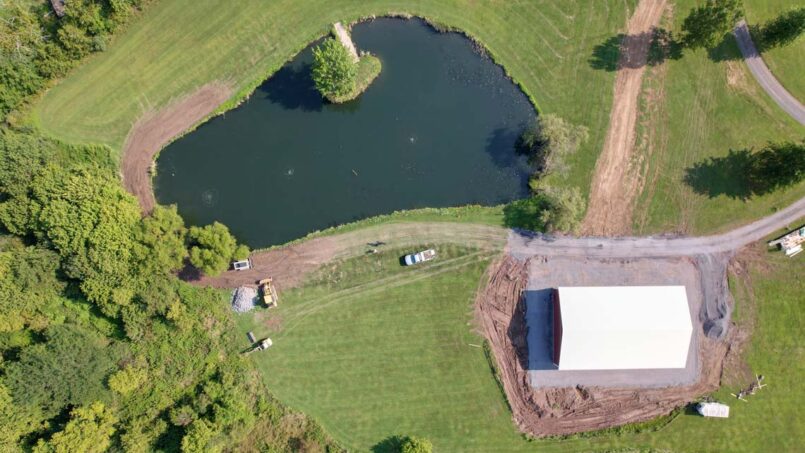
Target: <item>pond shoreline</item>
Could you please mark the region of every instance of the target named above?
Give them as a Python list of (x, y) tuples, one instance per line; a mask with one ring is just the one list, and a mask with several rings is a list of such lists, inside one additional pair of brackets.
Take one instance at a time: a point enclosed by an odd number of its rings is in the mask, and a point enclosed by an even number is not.
[(163, 204), (178, 204), (180, 213), (190, 225), (218, 221), (228, 225), (234, 234), (254, 248), (283, 243), (316, 230), (398, 210), (473, 204), (496, 205), (527, 196), (527, 179), (530, 173), (525, 157), (515, 154), (514, 145), (524, 127), (536, 117), (532, 103), (498, 65), (476, 50), (474, 43), (461, 34), (439, 32), (422, 20), (377, 19), (352, 30), (357, 46), (383, 59), (384, 70), (368, 90), (355, 101), (342, 104), (325, 104), (312, 79), (313, 47), (308, 47), (262, 84), (248, 104), (205, 125), (170, 145), (171, 154), (161, 153), (155, 186), (157, 198)]

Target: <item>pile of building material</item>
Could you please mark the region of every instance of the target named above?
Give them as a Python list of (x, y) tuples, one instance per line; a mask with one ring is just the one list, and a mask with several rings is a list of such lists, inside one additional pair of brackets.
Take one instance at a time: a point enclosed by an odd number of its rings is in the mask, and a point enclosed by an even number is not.
[(232, 303), (232, 309), (236, 312), (242, 313), (247, 312), (253, 309), (257, 302), (257, 291), (255, 288), (244, 286), (240, 286), (233, 292)]
[(805, 244), (805, 225), (804, 225), (788, 233), (781, 237), (767, 243), (770, 247), (777, 246), (785, 252), (786, 256), (792, 257), (802, 252), (803, 248), (803, 244)]

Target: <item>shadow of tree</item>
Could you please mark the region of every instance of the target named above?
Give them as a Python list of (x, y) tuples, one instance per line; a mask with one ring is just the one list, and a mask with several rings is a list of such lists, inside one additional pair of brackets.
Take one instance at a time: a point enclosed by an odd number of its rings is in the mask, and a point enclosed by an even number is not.
[(752, 154), (749, 150), (743, 149), (741, 150), (730, 150), (727, 156), (710, 158), (697, 163), (692, 167), (687, 169), (683, 178), (685, 183), (692, 188), (694, 192), (711, 198), (721, 195), (744, 200), (748, 199), (752, 194), (749, 184), (748, 174), (752, 166)]
[(321, 111), (324, 105), (324, 101), (320, 93), (316, 90), (311, 73), (311, 63), (305, 63), (296, 67), (289, 65), (284, 66), (257, 89), (265, 93), (267, 99), (289, 110), (298, 109), (305, 111)]
[(620, 55), (620, 47), (626, 34), (618, 34), (607, 39), (593, 48), (592, 56), (587, 60), (592, 69), (610, 71), (614, 71), (618, 69), (618, 62)]
[(741, 52), (734, 35), (729, 33), (724, 35), (724, 36), (717, 46), (707, 49), (709, 59), (715, 62), (731, 61), (742, 60), (744, 57)]
[(403, 442), (406, 440), (406, 436), (394, 435), (396, 436), (391, 436), (376, 444), (370, 449), (374, 453), (398, 453), (401, 451)]
[(758, 152), (753, 152), (749, 149), (729, 150), (728, 156), (709, 158), (687, 169), (683, 179), (695, 192), (712, 197), (723, 195), (733, 198), (746, 200), (756, 195), (763, 195), (797, 183), (805, 179), (805, 143), (784, 142), (768, 145)]
[[(667, 60), (679, 60), (683, 55), (683, 45), (674, 37), (673, 32), (661, 27), (653, 27), (649, 32), (631, 35), (619, 34), (609, 38), (594, 47), (592, 54), (588, 62), (593, 69), (611, 71), (623, 68), (637, 69), (646, 66), (653, 66), (661, 64)], [(623, 53), (623, 49), (637, 49), (644, 48), (648, 46), (646, 57), (643, 57), (642, 52), (628, 53)]]

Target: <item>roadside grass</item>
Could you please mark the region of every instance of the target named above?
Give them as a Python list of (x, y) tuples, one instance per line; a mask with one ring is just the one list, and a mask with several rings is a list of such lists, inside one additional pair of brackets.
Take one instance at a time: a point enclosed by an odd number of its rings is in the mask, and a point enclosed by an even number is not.
[[(801, 56), (805, 55), (805, 35), (786, 46), (764, 51), (761, 57), (781, 84), (795, 97), (801, 102), (805, 103), (805, 59)], [(748, 25), (760, 25), (795, 7), (805, 7), (805, 0), (742, 0)]]
[(158, 109), (205, 84), (220, 80), (235, 87), (235, 96), (220, 109), (229, 109), (253, 91), (260, 83), (311, 42), (327, 34), (335, 21), (347, 23), (369, 16), (411, 14), (464, 32), (480, 42), (540, 109), (590, 127), (591, 138), (573, 159), (573, 170), (566, 183), (580, 186), (583, 193), (587, 193), (591, 174), (606, 131), (615, 73), (594, 70), (588, 62), (593, 46), (622, 28), (636, 1), (604, 0), (509, 2), (480, 2), (456, 0), (413, 2), (394, 0), (343, 0), (323, 5), (315, 0), (240, 1), (237, 8), (222, 8), (214, 1), (177, 0), (155, 3), (102, 53), (92, 57), (44, 95), (34, 108), (30, 119), (45, 133), (69, 142), (106, 144), (119, 154), (130, 127), (145, 111)]
[[(430, 438), (438, 451), (578, 451), (631, 449), (685, 451), (794, 451), (805, 439), (805, 425), (798, 401), (805, 390), (802, 348), (797, 337), (805, 325), (799, 305), (805, 290), (805, 262), (782, 257), (779, 253), (768, 254), (751, 268), (753, 301), (748, 290), (735, 291), (738, 312), (753, 304), (755, 330), (746, 357), (753, 370), (766, 376), (768, 386), (744, 404), (729, 396), (736, 388), (722, 388), (713, 396), (731, 406), (730, 419), (704, 419), (687, 409), (672, 417), (592, 434), (542, 440), (528, 440), (516, 431), (473, 322), (472, 306), (477, 288), (492, 257), (471, 248), (435, 245), (440, 254), (438, 260), (413, 267), (399, 267), (399, 256), (411, 250), (392, 250), (343, 261), (323, 268), (303, 287), (283, 292), (279, 308), (237, 316), (239, 342), (247, 347), (246, 332), (254, 331), (258, 338), (269, 336), (275, 341), (271, 350), (251, 355), (271, 392), (283, 402), (316, 418), (330, 434), (349, 448), (365, 452), (393, 435), (414, 435)], [(748, 316), (737, 316), (739, 324)]]
[(442, 222), (482, 224), (494, 226), (504, 226), (503, 205), (495, 206), (465, 205), (467, 206), (440, 208), (421, 208), (409, 210), (395, 211), (389, 214), (375, 216), (313, 232), (301, 238), (279, 245), (266, 248), (268, 249), (282, 247), (292, 244), (300, 243), (313, 238), (349, 232), (371, 226), (400, 222)]
[[(802, 140), (805, 130), (773, 102), (757, 84), (743, 61), (732, 59), (739, 51), (734, 39), (730, 38), (712, 52), (686, 50), (682, 59), (666, 61), (662, 110), (653, 122), (642, 124), (638, 131), (638, 138), (647, 128), (657, 132), (650, 153), (643, 156), (648, 166), (645, 188), (637, 201), (634, 220), (636, 233), (645, 234), (671, 231), (689, 234), (700, 234), (729, 230), (739, 225), (770, 214), (805, 195), (805, 182), (784, 190), (745, 201), (726, 195), (735, 191), (726, 186), (723, 194), (697, 194), (685, 181), (686, 170), (709, 158), (726, 156), (730, 150), (759, 148), (771, 141)], [(677, 3), (674, 8), (676, 29), (695, 2), (684, 0)], [(729, 179), (728, 168), (723, 168), (726, 177), (720, 180), (728, 185), (740, 180), (739, 174)], [(644, 89), (651, 87), (654, 70), (650, 68), (644, 80)], [(645, 103), (641, 108), (641, 116), (646, 110)]]

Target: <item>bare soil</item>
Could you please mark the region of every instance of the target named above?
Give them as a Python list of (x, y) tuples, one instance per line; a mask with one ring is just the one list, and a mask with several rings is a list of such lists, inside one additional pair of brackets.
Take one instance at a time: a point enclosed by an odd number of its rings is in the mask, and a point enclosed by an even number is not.
[(183, 278), (203, 286), (210, 286), (222, 288), (232, 288), (245, 285), (253, 285), (260, 279), (271, 276), (279, 290), (291, 288), (300, 285), (312, 273), (328, 262), (361, 255), (375, 249), (409, 247), (419, 246), (425, 243), (454, 243), (486, 250), (500, 251), (506, 246), (507, 232), (505, 228), (484, 225), (441, 222), (406, 222), (374, 226), (332, 236), (322, 236), (286, 246), (254, 253), (251, 257), (253, 268), (245, 271), (228, 271), (217, 277), (200, 276), (189, 272), (183, 273)]
[(730, 347), (729, 340), (715, 340), (699, 334), (700, 375), (694, 384), (661, 388), (628, 388), (585, 386), (558, 388), (534, 388), (530, 383), (527, 367), (527, 349), (523, 292), (527, 285), (529, 260), (523, 261), (508, 256), (491, 266), (489, 273), (489, 282), (479, 294), (476, 303), (476, 318), (489, 342), (495, 358), (499, 377), (512, 410), (514, 422), (522, 432), (538, 437), (569, 434), (602, 429), (647, 420), (670, 413), (674, 409), (718, 388), (725, 356)]
[(609, 127), (602, 152), (597, 162), (591, 189), (590, 201), (582, 229), (585, 234), (610, 236), (628, 234), (632, 229), (632, 214), (634, 207), (634, 200), (639, 190), (639, 181), (631, 161), (636, 139), (635, 127), (637, 122), (638, 104), (653, 29), (659, 24), (666, 6), (666, 0), (641, 0), (627, 25), (627, 35), (623, 40), (616, 78)]
[(143, 213), (148, 214), (153, 210), (155, 203), (151, 181), (151, 173), (155, 157), (159, 151), (177, 136), (184, 132), (212, 113), (216, 108), (230, 97), (232, 93), (231, 87), (218, 82), (205, 85), (186, 97), (157, 112), (146, 112), (134, 125), (128, 135), (122, 152), (121, 173), (125, 189), (137, 197)]

